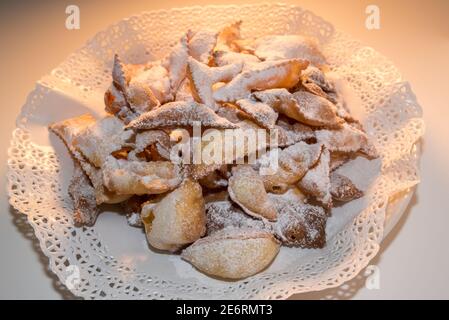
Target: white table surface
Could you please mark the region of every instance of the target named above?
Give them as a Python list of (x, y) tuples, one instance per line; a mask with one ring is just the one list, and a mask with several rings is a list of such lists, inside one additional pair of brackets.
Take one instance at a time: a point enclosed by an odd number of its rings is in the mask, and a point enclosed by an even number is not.
[[(291, 297), (297, 299), (321, 298), (384, 299), (449, 299), (449, 205), (449, 142), (449, 24), (446, 16), (449, 11), (449, 1), (387, 0), (362, 1), (352, 0), (336, 1), (304, 0), (286, 2), (299, 4), (328, 20), (336, 26), (376, 49), (392, 59), (412, 86), (423, 108), (427, 129), (423, 144), (423, 152), (421, 165), (422, 181), (403, 217), (384, 242), (381, 252), (372, 262), (380, 271), (380, 288), (376, 291), (365, 288), (365, 279), (361, 276), (341, 288)], [(222, 3), (226, 1), (118, 1), (72, 1), (81, 8), (81, 30), (69, 31), (64, 28), (66, 2), (42, 1), (1, 1), (0, 6), (0, 29), (2, 49), (0, 53), (1, 93), (0, 145), (3, 150), (0, 154), (0, 175), (4, 177), (6, 166), (6, 152), (16, 116), (35, 82), (98, 31), (119, 19), (144, 10), (175, 7), (193, 4)], [(40, 251), (39, 246), (24, 216), (14, 213), (10, 208), (3, 187), (0, 196), (0, 299), (74, 299), (73, 295), (61, 285), (47, 267), (48, 261)], [(369, 4), (379, 5), (381, 12), (381, 30), (368, 31), (364, 25), (365, 7)]]

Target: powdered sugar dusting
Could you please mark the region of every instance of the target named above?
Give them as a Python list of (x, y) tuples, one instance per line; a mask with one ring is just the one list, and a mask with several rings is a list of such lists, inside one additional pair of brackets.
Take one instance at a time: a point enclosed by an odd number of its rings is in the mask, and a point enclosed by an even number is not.
[(232, 64), (219, 67), (210, 67), (205, 64), (199, 62), (192, 58), (188, 58), (188, 73), (187, 73), (196, 100), (205, 104), (211, 109), (216, 110), (218, 106), (213, 96), (213, 85), (219, 82), (225, 82), (229, 81), (239, 73), (242, 69), (242, 64)]
[(330, 151), (345, 152), (354, 152), (361, 151), (365, 152), (370, 156), (377, 157), (377, 152), (374, 147), (369, 141), (368, 136), (362, 131), (350, 125), (345, 123), (341, 129), (335, 130), (320, 130), (316, 131), (316, 137), (318, 141), (326, 145), (326, 146)]
[(325, 58), (318, 49), (317, 43), (313, 40), (299, 35), (276, 35), (272, 36), (267, 36), (257, 39), (255, 45), (255, 55), (265, 60), (271, 60), (290, 59), (297, 58), (306, 60), (316, 65), (320, 65), (325, 63)]
[(242, 53), (238, 52), (226, 51), (217, 51), (215, 52), (214, 53), (214, 61), (217, 66), (222, 66), (232, 64), (238, 64), (249, 65), (260, 62), (260, 60), (255, 56), (251, 54)]
[(214, 96), (215, 100), (223, 102), (231, 102), (248, 97), (252, 90), (263, 90), (280, 87), (289, 88), (295, 85), (299, 80), (300, 71), (308, 65), (304, 61), (292, 59), (293, 60), (284, 60), (273, 62), (263, 62), (256, 64), (249, 70), (247, 70), (238, 75), (227, 84), (214, 92)]
[[(314, 126), (328, 126), (333, 127), (338, 126), (342, 121), (336, 114), (336, 108), (331, 102), (324, 98), (310, 93), (306, 91), (298, 91), (293, 94), (293, 96), (297, 102), (297, 108), (296, 110), (299, 114), (299, 118), (295, 117), (294, 118), (299, 121)], [(294, 115), (294, 111), (286, 110), (285, 113), (288, 117)]]
[(200, 30), (192, 34), (190, 32), (188, 45), (189, 49), (189, 54), (195, 59), (203, 63), (208, 64), (212, 57), (212, 52), (216, 44), (217, 40), (218, 32), (210, 30)]
[(315, 138), (315, 132), (309, 127), (299, 123), (289, 124), (283, 121), (279, 121), (275, 127), (278, 131), (279, 136), (278, 137), (278, 145), (281, 147), (287, 147), (301, 141), (311, 140), (311, 139)]
[(325, 242), (325, 229), (327, 217), (324, 211), (321, 207), (309, 205), (304, 203), (290, 194), (289, 196), (271, 196), (272, 200), (276, 207), (279, 213), (278, 220), (274, 225), (274, 232), (285, 244), (297, 246), (305, 248), (320, 248), (324, 246)]
[(185, 101), (178, 101), (165, 104), (142, 115), (128, 124), (127, 128), (138, 129), (151, 129), (173, 127), (192, 127), (195, 122), (200, 122), (202, 126), (206, 127), (226, 129), (234, 129), (238, 127), (227, 120), (216, 115), (213, 111), (202, 104)]
[(270, 230), (270, 226), (266, 224), (263, 220), (256, 219), (249, 216), (231, 202), (229, 201), (219, 201), (217, 202), (213, 202), (206, 204), (207, 233), (211, 234), (217, 231), (228, 227), (243, 228), (243, 227), (248, 228), (264, 230)]
[(305, 192), (313, 196), (326, 207), (330, 207), (332, 203), (332, 200), (330, 192), (330, 176), (329, 178), (330, 170), (330, 156), (328, 148), (324, 148), (321, 154), (318, 164), (309, 170), (301, 180), (299, 183), (300, 188)]
[(278, 114), (269, 106), (263, 103), (259, 102), (249, 99), (241, 99), (236, 102), (237, 105), (252, 118), (253, 118), (256, 123), (267, 129), (273, 128), (278, 117)]

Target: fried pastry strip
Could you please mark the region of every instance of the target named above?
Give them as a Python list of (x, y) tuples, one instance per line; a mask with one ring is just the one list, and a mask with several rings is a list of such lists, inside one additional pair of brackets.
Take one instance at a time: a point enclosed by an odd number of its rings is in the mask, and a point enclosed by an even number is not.
[(262, 177), (248, 165), (240, 165), (233, 168), (232, 175), (229, 180), (228, 192), (232, 200), (236, 203), (248, 214), (257, 218), (264, 218), (270, 220), (276, 220), (277, 216), (276, 210), (270, 201), (264, 187), (264, 183)]
[(305, 173), (304, 177), (299, 181), (298, 185), (302, 191), (308, 195), (313, 197), (319, 202), (326, 208), (330, 209), (332, 206), (331, 185), (330, 180), (330, 154), (328, 149), (324, 148), (320, 156), (318, 163), (313, 167)]
[(300, 200), (283, 195), (281, 196), (272, 196), (271, 199), (279, 213), (278, 220), (273, 226), (274, 233), (284, 244), (304, 248), (323, 248), (326, 242), (325, 227), (326, 229), (327, 216), (323, 208), (304, 203)]
[[(170, 136), (165, 131), (161, 130), (149, 130), (136, 133), (135, 142), (133, 148), (128, 155), (128, 160), (138, 161), (144, 152), (145, 153), (148, 149), (148, 147), (155, 147), (157, 152), (160, 157), (166, 160), (170, 160), (170, 155), (171, 145)], [(150, 149), (150, 152), (154, 149)]]
[(113, 84), (105, 94), (105, 100), (106, 110), (116, 116), (127, 124), (141, 114), (154, 108), (162, 104), (173, 100), (186, 74), (187, 60), (189, 54), (187, 44), (187, 35), (185, 35), (167, 56), (160, 60), (152, 61), (146, 64), (124, 64), (117, 54), (114, 58), (112, 74)]
[(204, 273), (222, 278), (233, 279), (239, 279), (248, 277), (261, 271), (269, 265), (279, 251), (279, 244), (271, 234), (267, 232), (250, 229), (224, 229), (210, 236), (198, 240), (182, 252), (182, 257)]
[(218, 231), (228, 227), (241, 228), (248, 228), (262, 230), (272, 232), (271, 224), (266, 220), (254, 218), (245, 213), (240, 207), (232, 202), (227, 200), (215, 201), (206, 204), (206, 224), (207, 234), (210, 235)]
[(68, 119), (54, 123), (49, 126), (49, 129), (57, 135), (62, 140), (73, 157), (75, 161), (78, 161), (80, 165), (89, 178), (95, 190), (96, 200), (97, 204), (106, 203), (117, 203), (125, 200), (130, 196), (117, 195), (104, 188), (102, 174), (100, 169), (94, 167), (91, 163), (87, 161), (78, 149), (74, 146), (73, 142), (78, 135), (91, 125), (95, 123), (95, 119), (89, 113), (78, 117)]
[(318, 48), (317, 42), (313, 39), (298, 35), (271, 35), (257, 39), (254, 44), (254, 54), (264, 60), (300, 59), (308, 61), (312, 64), (317, 65), (322, 65), (326, 64), (326, 60)]
[(320, 130), (316, 131), (316, 135), (317, 141), (324, 144), (331, 152), (349, 153), (360, 152), (371, 158), (377, 158), (378, 154), (376, 148), (371, 142), (366, 134), (362, 131), (349, 124), (345, 123), (340, 129), (334, 130)]
[(200, 30), (196, 32), (190, 32), (188, 36), (189, 38), (188, 44), (190, 56), (196, 60), (207, 65), (211, 62), (212, 58), (212, 54), (217, 42), (218, 32), (213, 31), (209, 30)]
[(151, 62), (147, 65), (141, 65), (127, 64), (123, 63), (117, 53), (114, 57), (112, 75), (113, 83), (123, 94), (129, 108), (137, 115), (147, 111), (159, 105), (166, 95), (168, 95), (170, 90), (170, 81), (167, 70), (162, 66), (160, 61)]
[(74, 172), (68, 188), (68, 192), (73, 202), (74, 208), (73, 218), (76, 226), (92, 226), (96, 220), (99, 212), (96, 200), (95, 190), (91, 183), (91, 182), (77, 160), (74, 160)]
[[(277, 171), (272, 174), (262, 176), (265, 188), (267, 191), (275, 193), (283, 193), (287, 190), (289, 186), (294, 184), (300, 180), (306, 173), (308, 169), (315, 165), (319, 159), (322, 151), (322, 145), (318, 144), (314, 144), (310, 145), (304, 142), (299, 142), (279, 152), (278, 166)], [(260, 162), (264, 161), (263, 157)]]
[(307, 125), (323, 127), (340, 127), (344, 120), (337, 116), (335, 106), (328, 100), (316, 95), (310, 93), (306, 91), (298, 91), (292, 94), (284, 89), (274, 89), (252, 93), (253, 97), (259, 101), (266, 103), (278, 112)]
[(81, 151), (82, 154), (97, 168), (101, 167), (107, 157), (113, 152), (121, 149), (134, 134), (131, 130), (124, 130), (122, 122), (113, 116), (107, 116), (107, 117), (91, 123), (87, 125), (77, 133), (72, 142), (74, 147)]
[(168, 194), (159, 203), (149, 203), (143, 206), (142, 211), (142, 217), (148, 241), (152, 246), (158, 249), (172, 251), (177, 251), (182, 247), (197, 240), (206, 233), (205, 222), (205, 206), (203, 197), (201, 187), (197, 182), (187, 179), (176, 189)]
[(330, 192), (333, 199), (337, 201), (343, 202), (347, 202), (352, 200), (357, 199), (363, 196), (363, 192), (357, 188), (353, 182), (347, 177), (338, 173), (334, 172), (330, 175), (330, 185), (331, 183)]
[(270, 129), (274, 128), (278, 115), (271, 107), (266, 104), (250, 99), (241, 99), (236, 102), (236, 105), (243, 111), (253, 120), (258, 124), (266, 129)]
[(139, 115), (133, 111), (129, 106), (123, 93), (123, 92), (118, 89), (115, 84), (111, 84), (107, 91), (105, 93), (104, 99), (105, 107), (105, 111), (115, 116), (121, 120), (126, 124), (136, 118)]
[(163, 66), (168, 70), (168, 75), (170, 82), (170, 92), (172, 96), (177, 92), (186, 75), (187, 64), (187, 60), (189, 56), (188, 39), (188, 35), (184, 35), (177, 44), (172, 50), (162, 61)]
[(213, 96), (213, 85), (219, 82), (227, 82), (234, 78), (242, 69), (243, 64), (232, 64), (219, 67), (210, 67), (192, 58), (189, 58), (188, 63), (187, 76), (190, 81), (191, 89), (195, 100), (206, 105), (213, 110), (217, 110), (219, 106), (216, 102)]
[(234, 78), (227, 84), (217, 89), (213, 94), (214, 100), (222, 102), (233, 102), (248, 97), (252, 90), (264, 90), (276, 88), (290, 88), (297, 84), (300, 78), (301, 71), (307, 67), (308, 63), (302, 60), (294, 59), (286, 60), (263, 62), (256, 64), (248, 70), (245, 70)]
[(134, 161), (129, 161), (121, 159), (116, 159), (111, 156), (106, 159), (102, 172), (103, 174), (104, 185), (110, 190), (118, 194), (129, 195), (158, 194), (167, 192), (177, 187), (181, 181), (178, 167), (169, 161), (154, 161), (150, 162)]
[(218, 116), (209, 108), (202, 104), (194, 102), (180, 101), (163, 104), (162, 106), (144, 114), (138, 118), (129, 123), (126, 127), (136, 130), (145, 130), (176, 127), (192, 127), (195, 122), (199, 122), (203, 127), (221, 129), (235, 129), (237, 126), (225, 119)]
[(262, 230), (271, 233), (284, 244), (304, 248), (322, 248), (325, 244), (325, 228), (327, 219), (327, 215), (321, 207), (306, 204), (292, 192), (288, 192), (284, 195), (270, 195), (270, 199), (273, 203), (278, 211), (278, 219), (274, 222), (255, 219), (247, 215), (241, 210), (229, 201), (219, 201), (206, 204), (207, 230), (208, 236), (218, 231), (227, 228), (248, 228), (258, 230)]
[(278, 120), (274, 128), (278, 130), (278, 147), (287, 147), (301, 141), (306, 141), (311, 140), (315, 138), (315, 134), (313, 130), (309, 127), (300, 123), (291, 124), (287, 122), (282, 120)]

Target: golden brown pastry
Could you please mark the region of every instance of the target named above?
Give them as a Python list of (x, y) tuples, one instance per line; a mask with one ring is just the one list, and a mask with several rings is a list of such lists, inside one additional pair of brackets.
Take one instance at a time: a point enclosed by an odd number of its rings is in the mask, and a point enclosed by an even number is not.
[(331, 208), (332, 206), (331, 186), (330, 181), (330, 154), (328, 149), (324, 148), (320, 156), (318, 163), (308, 171), (305, 174), (299, 182), (298, 185), (302, 191), (308, 195), (312, 196), (326, 208)]
[(105, 93), (104, 98), (105, 107), (105, 111), (115, 116), (126, 124), (133, 120), (138, 116), (130, 107), (127, 101), (123, 92), (117, 88), (117, 87), (113, 82)]
[(80, 116), (54, 123), (49, 125), (49, 129), (53, 132), (62, 140), (73, 157), (79, 164), (88, 177), (95, 191), (95, 196), (97, 204), (106, 203), (118, 203), (125, 200), (130, 196), (126, 195), (118, 195), (104, 188), (103, 182), (103, 178), (101, 170), (97, 168), (87, 161), (80, 151), (74, 145), (74, 140), (82, 132), (96, 121), (90, 114), (85, 114)]
[(333, 172), (330, 176), (330, 181), (331, 185), (330, 192), (332, 197), (335, 201), (346, 202), (359, 198), (363, 196), (363, 192), (357, 188), (353, 182), (347, 177), (343, 175), (336, 172)]
[(170, 151), (172, 147), (169, 134), (162, 130), (149, 130), (136, 133), (135, 139), (132, 150), (128, 153), (127, 160), (138, 160), (145, 157), (145, 152), (149, 150), (150, 154), (153, 149), (147, 149), (150, 147), (154, 147), (160, 157), (166, 160), (170, 160)]
[(335, 105), (328, 100), (324, 98), (306, 91), (297, 91), (292, 94), (286, 90), (280, 89), (275, 89), (252, 93), (254, 98), (269, 105), (278, 112), (285, 115), (290, 118), (310, 126), (319, 127), (339, 128), (343, 122), (343, 120), (337, 116)]
[(166, 128), (192, 127), (195, 122), (201, 123), (201, 125), (208, 128), (225, 129), (235, 129), (237, 126), (225, 119), (218, 116), (209, 108), (202, 104), (194, 102), (180, 101), (168, 103), (141, 115), (136, 119), (129, 123), (126, 127), (136, 130), (146, 130)]
[(240, 279), (248, 277), (261, 271), (267, 267), (278, 253), (280, 245), (271, 234), (267, 232), (251, 229), (235, 229), (231, 228), (217, 232), (210, 236), (201, 239), (197, 241), (182, 252), (182, 257), (204, 273), (214, 276), (227, 279)]
[(92, 226), (95, 222), (99, 212), (99, 209), (96, 202), (95, 190), (92, 185), (88, 177), (81, 167), (78, 161), (74, 160), (74, 171), (68, 190), (68, 192), (73, 202), (74, 210), (73, 220), (77, 226), (81, 226), (85, 225)]
[(101, 167), (109, 155), (113, 152), (121, 149), (134, 134), (131, 130), (124, 130), (122, 122), (113, 116), (108, 116), (95, 122), (93, 122), (78, 132), (72, 143), (74, 147), (80, 151), (95, 167)]
[(113, 84), (107, 92), (105, 96), (106, 110), (117, 116), (126, 123), (128, 123), (143, 113), (148, 111), (160, 105), (173, 100), (179, 87), (185, 76), (189, 51), (187, 41), (187, 35), (184, 35), (170, 53), (162, 59), (148, 62), (147, 64), (125, 64), (116, 54), (114, 58), (112, 74)]
[[(322, 145), (318, 144), (312, 144), (310, 145), (302, 141), (279, 151), (278, 159), (278, 167), (276, 171), (271, 174), (264, 175), (262, 176), (264, 184), (266, 190), (273, 193), (283, 193), (292, 185), (296, 183), (306, 174), (307, 170), (316, 164), (320, 157), (322, 150)], [(259, 161), (263, 162), (264, 158)]]
[(190, 86), (193, 95), (196, 101), (203, 104), (216, 111), (219, 107), (213, 96), (213, 89), (215, 84), (219, 83), (228, 82), (241, 72), (243, 65), (242, 63), (229, 64), (227, 65), (216, 67), (210, 67), (192, 58), (189, 58), (188, 63), (187, 75), (190, 82)]
[(225, 102), (233, 102), (248, 97), (252, 90), (263, 90), (275, 88), (290, 88), (298, 83), (301, 71), (307, 67), (308, 63), (302, 60), (294, 59), (286, 60), (263, 62), (256, 64), (239, 74), (228, 83), (215, 91), (213, 96), (216, 101)]
[(349, 153), (334, 151), (336, 152), (330, 152), (330, 171), (332, 172), (334, 171), (349, 161), (353, 155), (352, 155)]
[(229, 193), (231, 199), (236, 203), (248, 214), (254, 217), (263, 218), (270, 220), (276, 220), (277, 216), (277, 211), (269, 199), (264, 187), (264, 183), (262, 177), (248, 165), (238, 165), (232, 169), (232, 175), (229, 179), (228, 193)]
[(278, 218), (274, 223), (266, 220), (259, 220), (245, 214), (241, 209), (231, 202), (225, 199), (212, 202), (206, 204), (207, 234), (210, 235), (220, 230), (227, 228), (248, 228), (265, 231), (272, 234), (285, 245), (306, 248), (323, 248), (326, 242), (325, 231), (327, 216), (323, 208), (316, 206), (304, 203), (305, 197), (296, 189), (291, 189), (282, 195), (276, 195), (270, 194), (270, 199), (275, 206), (278, 212)]
[(187, 34), (182, 37), (178, 43), (166, 57), (162, 60), (162, 64), (168, 71), (168, 75), (170, 82), (170, 90), (171, 98), (176, 95), (186, 75), (187, 61), (189, 56), (188, 39), (188, 35)]
[(207, 175), (197, 181), (202, 185), (200, 186), (202, 186), (208, 189), (217, 189), (226, 188), (228, 185), (227, 177), (228, 175), (228, 167), (227, 165), (223, 165), (209, 173)]
[(109, 156), (106, 160), (102, 170), (104, 184), (108, 190), (115, 192), (117, 194), (129, 195), (158, 194), (172, 190), (180, 184), (181, 180), (181, 176), (179, 172), (179, 167), (171, 162), (167, 161), (154, 161), (150, 162), (134, 161), (130, 161), (119, 159)]
[(197, 182), (187, 179), (175, 190), (166, 195), (160, 202), (145, 204), (142, 209), (142, 220), (144, 224), (148, 242), (154, 247), (161, 250), (176, 251), (184, 246), (197, 240), (205, 234), (206, 230), (205, 225), (206, 221), (205, 214), (205, 206), (201, 187)]
[(279, 213), (278, 220), (273, 226), (273, 232), (284, 244), (304, 248), (323, 248), (326, 242), (326, 236), (325, 232), (327, 216), (323, 208), (305, 203), (293, 193), (280, 196), (272, 196), (271, 198)]
[(212, 202), (206, 203), (206, 224), (207, 234), (210, 235), (216, 232), (229, 227), (238, 228), (248, 228), (266, 231), (272, 233), (271, 223), (266, 220), (257, 219), (247, 214), (236, 204), (226, 199), (213, 200)]
[(284, 119), (279, 119), (276, 123), (275, 128), (278, 132), (278, 147), (287, 147), (302, 141), (307, 142), (313, 142), (315, 139), (315, 132), (309, 127), (300, 123), (295, 123), (291, 124), (287, 121), (282, 120)]
[(170, 81), (167, 70), (161, 65), (160, 61), (151, 62), (147, 65), (126, 64), (122, 62), (117, 53), (114, 57), (112, 75), (113, 79), (113, 83), (118, 90), (120, 90), (130, 110), (137, 115), (152, 109), (160, 104), (162, 100), (169, 99), (166, 96), (170, 94)]
[(271, 107), (266, 104), (250, 99), (243, 99), (236, 101), (236, 105), (243, 111), (255, 122), (262, 127), (267, 129), (271, 129), (275, 127), (275, 125), (278, 115)]

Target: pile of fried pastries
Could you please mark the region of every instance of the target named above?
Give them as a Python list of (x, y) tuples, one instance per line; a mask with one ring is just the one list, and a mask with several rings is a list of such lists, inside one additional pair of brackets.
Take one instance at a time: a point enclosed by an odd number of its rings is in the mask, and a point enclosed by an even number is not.
[[(334, 206), (362, 197), (364, 193), (347, 177), (338, 172), (338, 168), (355, 157), (377, 158), (378, 154), (359, 121), (351, 115), (329, 67), (315, 40), (298, 35), (274, 35), (257, 38), (241, 38), (240, 21), (218, 30), (188, 31), (164, 58), (142, 64), (129, 64), (115, 54), (112, 71), (112, 83), (104, 95), (106, 116), (98, 120), (88, 114), (51, 124), (48, 128), (64, 141), (74, 160), (74, 171), (68, 191), (73, 203), (73, 221), (78, 226), (90, 226), (94, 224), (102, 204), (120, 204), (130, 226), (144, 228), (150, 248), (181, 254), (182, 258), (204, 273), (221, 279), (240, 279), (259, 273), (272, 262), (282, 245), (310, 249), (322, 248), (326, 241), (326, 222)], [(226, 164), (212, 164), (171, 161), (172, 150), (179, 140), (179, 129), (191, 132), (193, 125), (199, 122), (204, 130), (250, 129), (277, 130), (278, 140), (270, 145), (267, 153), (251, 165), (236, 161)], [(278, 167), (270, 174), (260, 174), (262, 165), (271, 152), (278, 152)], [(244, 150), (239, 154), (246, 159), (250, 148), (238, 146)]]

